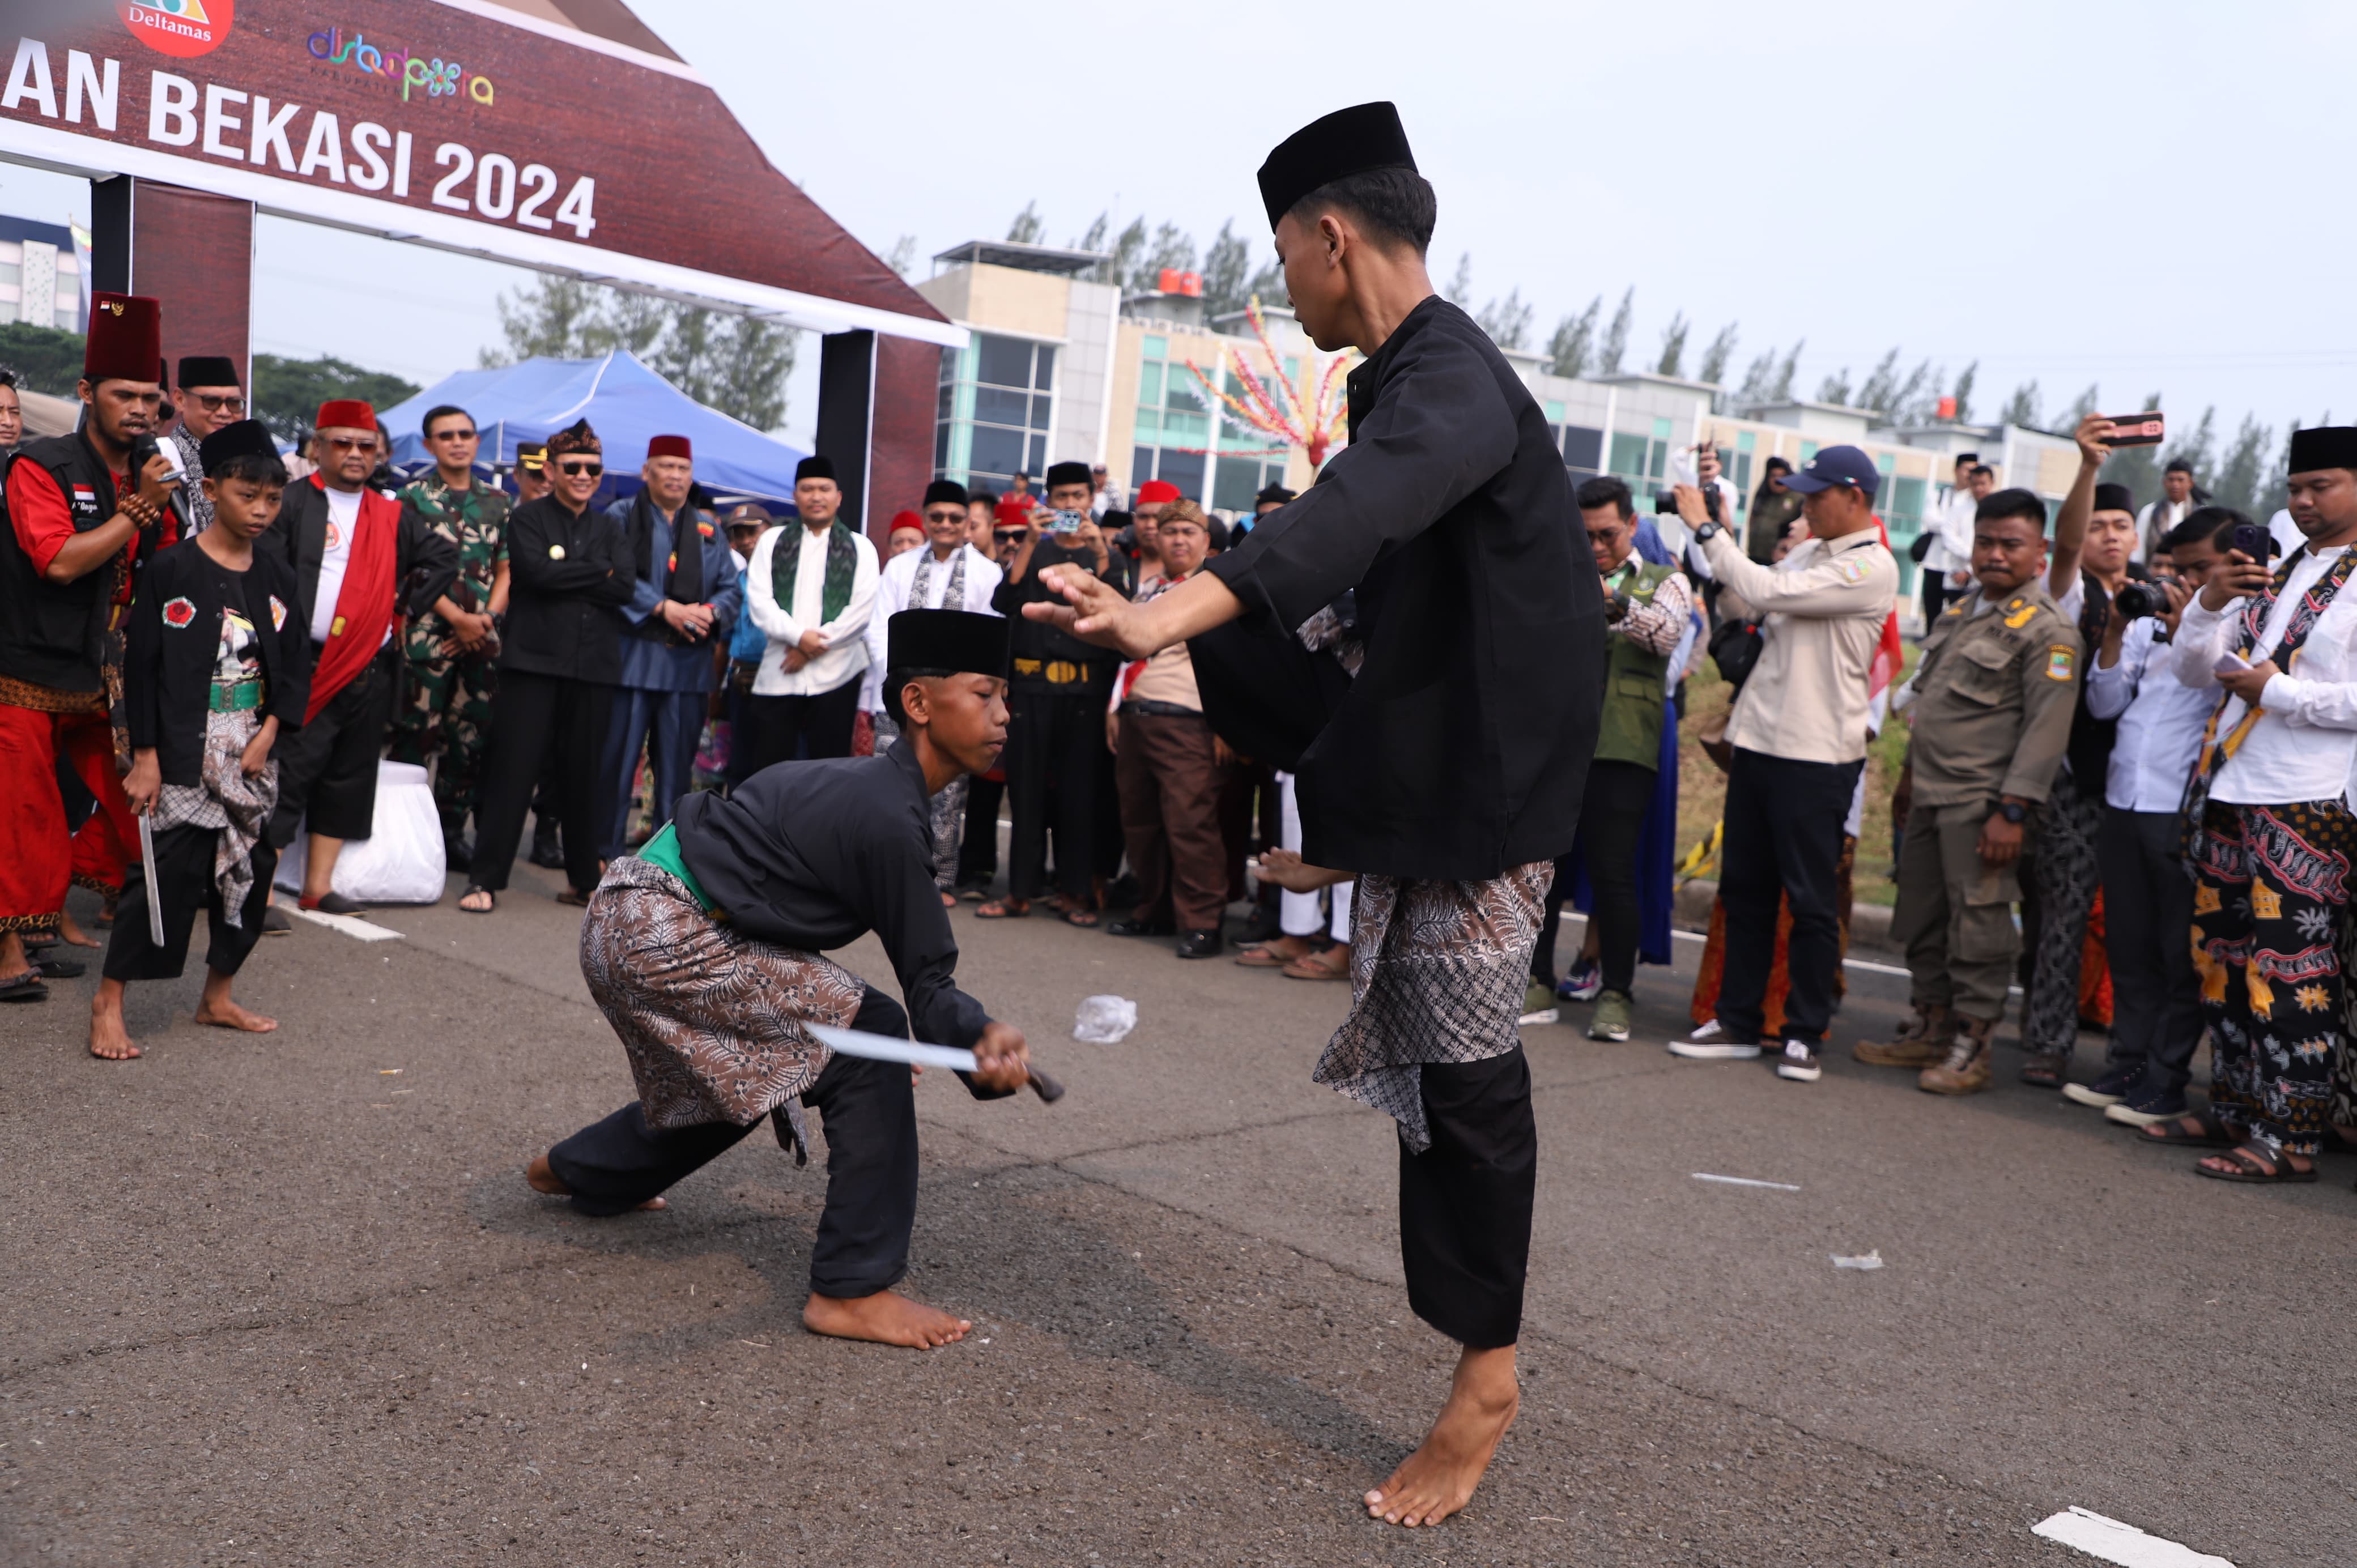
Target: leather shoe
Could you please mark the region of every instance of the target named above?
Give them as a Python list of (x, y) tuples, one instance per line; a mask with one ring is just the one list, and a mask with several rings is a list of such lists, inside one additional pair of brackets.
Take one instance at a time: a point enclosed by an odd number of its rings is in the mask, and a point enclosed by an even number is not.
[(474, 851), (472, 843), (462, 835), (446, 838), (446, 866), (448, 871), (463, 873), (470, 870), (472, 854)]
[(1185, 931), (1177, 950), (1177, 956), (1182, 959), (1208, 959), (1218, 955), (1223, 950), (1223, 942), (1220, 932), (1214, 929)]
[(546, 869), (564, 869), (566, 864), (558, 832), (553, 830), (544, 832), (535, 831), (528, 858), (531, 864)]
[(1167, 921), (1159, 921), (1133, 918), (1110, 923), (1104, 928), (1108, 934), (1124, 937), (1166, 937), (1177, 934), (1175, 925)]

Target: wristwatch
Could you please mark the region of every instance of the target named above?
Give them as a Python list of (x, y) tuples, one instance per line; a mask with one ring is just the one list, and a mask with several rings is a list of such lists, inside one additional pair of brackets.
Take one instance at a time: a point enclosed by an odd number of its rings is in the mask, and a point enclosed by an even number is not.
[(1706, 542), (1722, 532), (1722, 525), (1715, 521), (1711, 521), (1696, 527), (1693, 532), (1696, 542)]
[(2025, 821), (2028, 811), (2027, 804), (2018, 801), (2007, 800), (2000, 803), (1998, 812), (2007, 822), (2018, 825)]

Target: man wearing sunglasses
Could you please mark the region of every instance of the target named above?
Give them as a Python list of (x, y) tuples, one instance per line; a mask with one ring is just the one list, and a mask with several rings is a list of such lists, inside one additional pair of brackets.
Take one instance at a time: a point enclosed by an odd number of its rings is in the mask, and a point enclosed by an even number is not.
[[(182, 356), (178, 364), (179, 424), (170, 435), (180, 454), (184, 471), (194, 478), (204, 473), (199, 446), (204, 437), (245, 417), (246, 404), (234, 360), (226, 355)], [(210, 527), (213, 519), (212, 503), (193, 480), (183, 491), (190, 513), (192, 535)]]
[(623, 607), (631, 601), (637, 582), (626, 534), (611, 517), (590, 505), (603, 481), (602, 443), (583, 419), (548, 439), (547, 462), (555, 471), (552, 494), (515, 508), (509, 523), (511, 588), (468, 886), (458, 906), (465, 913), (490, 913), (508, 881), (535, 786), (552, 757), (570, 890), (559, 901), (584, 906), (603, 874), (598, 854), (605, 832), (597, 821), (598, 768), (605, 731), (622, 668)]
[(420, 766), (436, 755), (434, 790), (450, 870), (468, 869), (468, 820), (476, 809), (496, 682), (497, 621), (504, 613), (510, 588), (506, 533), (511, 502), (504, 491), (478, 481), (474, 469), (480, 441), (475, 420), (463, 409), (445, 404), (428, 411), (420, 426), (436, 468), (400, 490), (401, 504), (452, 545), (457, 553), (457, 577), (431, 610), (410, 624), (405, 641), (406, 684), (393, 723), (388, 759)]
[(257, 542), (257, 548), (275, 548), (295, 575), (298, 604), (285, 608), (308, 628), (312, 661), (308, 699), (301, 727), (278, 741), (279, 797), (267, 833), (274, 847), (283, 852), (307, 821), (308, 839), (300, 906), (329, 913), (357, 914), (363, 906), (332, 890), (332, 874), (344, 841), (371, 837), (381, 747), (400, 685), (400, 655), (395, 623), (442, 600), (457, 575), (457, 548), (391, 496), (367, 487), (382, 450), (373, 408), (361, 400), (335, 399), (319, 406), (311, 448), (314, 472), (287, 487), (279, 519)]

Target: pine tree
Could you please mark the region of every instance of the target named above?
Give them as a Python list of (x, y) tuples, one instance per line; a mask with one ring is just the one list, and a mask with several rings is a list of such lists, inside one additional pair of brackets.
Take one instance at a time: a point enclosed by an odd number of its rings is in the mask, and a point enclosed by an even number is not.
[(1503, 300), (1491, 300), (1477, 317), (1477, 321), (1501, 349), (1522, 349), (1529, 338), (1534, 306), (1523, 301), (1517, 287)]
[(1974, 360), (1960, 372), (1948, 395), (1954, 400), (1955, 408), (1953, 417), (1959, 423), (1967, 423), (1971, 420), (1970, 401), (1977, 371), (1977, 360)]
[(2040, 428), (2040, 400), (2037, 382), (2034, 379), (2017, 387), (1998, 414), (1998, 423), (2034, 429)]
[(1852, 395), (1851, 373), (1846, 366), (1835, 373), (1830, 373), (1821, 380), (1813, 401), (1823, 403), (1848, 405)]
[(1232, 219), (1224, 222), (1205, 255), (1202, 270), (1206, 314), (1214, 317), (1244, 309), (1246, 302), (1249, 252), (1244, 241), (1232, 233)]
[(1656, 374), (1672, 377), (1681, 376), (1683, 357), (1690, 325), (1680, 310), (1674, 314), (1673, 320), (1663, 331), (1662, 351), (1656, 366)]
[(1797, 368), (1797, 361), (1805, 345), (1805, 338), (1797, 341), (1788, 353), (1779, 368), (1769, 393), (1769, 401), (1775, 403), (1790, 402), (1794, 396), (1794, 382)]
[(1471, 300), (1472, 284), (1469, 257), (1469, 251), (1461, 254), (1455, 273), (1450, 283), (1443, 291), (1444, 296), (1460, 308), (1469, 308)]
[(1856, 395), (1857, 408), (1889, 413), (1897, 401), (1898, 381), (1897, 366), (1900, 349), (1894, 346), (1877, 364), (1858, 389)]
[(1608, 329), (1602, 349), (1598, 358), (1598, 368), (1600, 374), (1614, 375), (1620, 373), (1627, 348), (1633, 313), (1633, 284), (1627, 290)]
[(905, 234), (899, 237), (886, 258), (887, 264), (904, 280), (913, 280), (917, 259), (917, 237), (912, 234)]
[(1706, 349), (1696, 378), (1703, 381), (1715, 384), (1722, 384), (1738, 337), (1737, 324), (1730, 322), (1721, 328)]
[(1044, 222), (1036, 210), (1036, 200), (1028, 201), (1025, 207), (1011, 222), (1006, 237), (1007, 242), (1028, 244), (1039, 243), (1044, 231)]
[(1564, 316), (1552, 336), (1549, 346), (1551, 373), (1559, 376), (1577, 379), (1586, 373), (1594, 347), (1595, 331), (1600, 309), (1600, 294), (1579, 316)]

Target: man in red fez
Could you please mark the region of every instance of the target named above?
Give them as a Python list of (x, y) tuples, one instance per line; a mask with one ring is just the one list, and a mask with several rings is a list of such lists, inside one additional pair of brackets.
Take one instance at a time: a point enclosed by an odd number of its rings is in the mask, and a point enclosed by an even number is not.
[(374, 410), (361, 399), (333, 399), (320, 405), (310, 448), (315, 471), (287, 488), (279, 521), (261, 542), (277, 550), (293, 573), (313, 661), (306, 714), (299, 729), (279, 742), (279, 796), (267, 836), (283, 852), (307, 821), (309, 833), (299, 906), (328, 913), (359, 914), (364, 907), (332, 889), (332, 874), (344, 841), (371, 837), (381, 747), (400, 685), (399, 624), (441, 599), (457, 575), (457, 551), (420, 516), (367, 484), (382, 447)]
[(635, 573), (630, 601), (619, 607), (626, 628), (620, 639), (620, 670), (602, 753), (599, 859), (611, 860), (624, 852), (640, 756), (647, 757), (650, 775), (648, 823), (651, 833), (671, 820), (673, 803), (690, 789), (694, 754), (717, 675), (712, 652), (715, 639), (725, 643), (742, 606), (740, 575), (717, 519), (688, 499), (694, 480), (691, 443), (684, 435), (663, 435), (650, 440), (637, 495), (607, 508), (607, 514), (625, 536)]
[[(170, 462), (152, 446), (162, 398), (159, 308), (155, 299), (102, 292), (94, 294), (79, 395), (85, 412), (77, 433), (27, 442), (9, 463), (5, 483), (8, 526), (0, 532), (0, 1001), (38, 1001), (48, 994), (41, 980), (80, 973), (78, 964), (28, 959), (23, 933), (65, 927), (64, 900), (70, 879), (113, 893), (136, 854), (136, 832), (124, 792), (108, 710), (121, 694), (124, 619), (144, 563), (178, 536), (170, 500), (180, 487)], [(62, 757), (99, 802), (99, 810), (71, 840), (56, 767)], [(134, 447), (144, 441), (146, 456), (135, 465)]]

